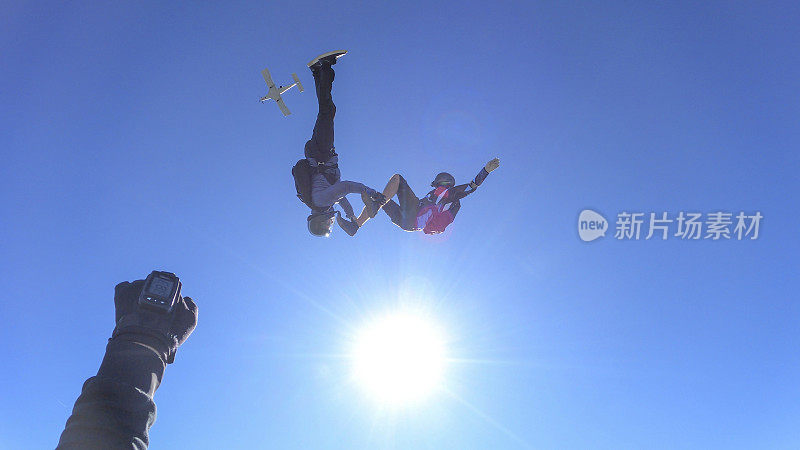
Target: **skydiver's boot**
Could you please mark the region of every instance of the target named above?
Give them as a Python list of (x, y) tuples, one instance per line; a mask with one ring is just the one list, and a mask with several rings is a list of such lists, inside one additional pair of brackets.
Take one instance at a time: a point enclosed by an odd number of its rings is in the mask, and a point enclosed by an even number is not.
[(318, 70), (320, 68), (324, 65), (334, 65), (340, 57), (344, 56), (348, 52), (345, 50), (338, 50), (321, 54), (310, 61), (307, 65), (312, 71)]

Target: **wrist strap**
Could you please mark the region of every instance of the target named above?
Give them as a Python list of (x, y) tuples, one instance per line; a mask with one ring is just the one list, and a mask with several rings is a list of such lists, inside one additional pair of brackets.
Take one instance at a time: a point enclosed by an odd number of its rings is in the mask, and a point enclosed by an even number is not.
[(117, 339), (139, 343), (152, 348), (158, 353), (165, 363), (170, 364), (174, 362), (175, 355), (177, 348), (177, 338), (157, 330), (151, 328), (134, 325), (128, 325), (122, 328), (115, 328), (113, 332), (110, 340)]

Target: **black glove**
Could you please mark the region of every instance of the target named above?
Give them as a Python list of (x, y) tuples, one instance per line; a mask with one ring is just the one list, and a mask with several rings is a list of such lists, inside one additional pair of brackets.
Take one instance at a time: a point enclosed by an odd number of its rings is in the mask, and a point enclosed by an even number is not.
[(170, 313), (164, 313), (140, 308), (138, 304), (138, 298), (144, 286), (145, 280), (137, 280), (132, 283), (124, 282), (117, 285), (115, 289), (115, 306), (116, 326), (112, 335), (112, 340), (130, 341), (150, 347), (158, 353), (165, 363), (172, 363), (178, 347), (187, 339), (194, 329), (197, 323), (198, 312), (197, 307), (193, 300), (188, 297), (181, 297)]

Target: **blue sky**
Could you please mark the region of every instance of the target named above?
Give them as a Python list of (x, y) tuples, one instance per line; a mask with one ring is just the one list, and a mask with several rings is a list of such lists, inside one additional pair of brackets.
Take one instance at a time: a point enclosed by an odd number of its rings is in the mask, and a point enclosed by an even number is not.
[[(113, 325), (113, 286), (160, 268), (176, 272), (200, 308), (199, 327), (179, 352), (156, 396), (159, 414), (151, 433), (152, 449), (283, 448), (796, 448), (800, 445), (797, 274), (798, 123), (800, 8), (786, 1), (768, 5), (740, 2), (548, 2), (339, 2), (332, 4), (297, 1), (200, 3), (8, 3), (0, 20), (2, 182), (0, 341), (0, 448), (53, 448), (84, 380), (96, 372)], [(329, 240), (314, 239), (305, 231), (305, 207), (295, 199), (290, 171), (310, 134), (316, 107), (312, 89), (286, 94), (291, 117), (256, 101), (266, 90), (259, 71), (267, 66), (280, 84), (296, 71), (308, 89), (314, 85), (305, 63), (323, 50), (347, 48), (351, 52), (336, 67), (336, 144), (344, 177), (379, 188), (397, 171), (421, 194), (435, 174), (446, 169), (464, 183), (493, 155), (503, 164), (464, 205), (447, 234), (434, 238), (399, 231), (382, 214), (351, 239), (338, 229)], [(389, 413), (377, 407), (348, 379), (347, 340), (362, 321), (409, 304), (423, 309), (447, 331), (449, 354), (445, 388), (420, 405)], [(613, 222), (618, 212), (762, 212), (759, 239), (718, 241), (578, 239), (576, 219), (583, 208), (593, 208)]]

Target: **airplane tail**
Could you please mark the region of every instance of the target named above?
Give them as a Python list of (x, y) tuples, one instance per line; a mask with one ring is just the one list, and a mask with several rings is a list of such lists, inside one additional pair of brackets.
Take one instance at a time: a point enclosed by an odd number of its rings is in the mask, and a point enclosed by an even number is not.
[(304, 89), (296, 73), (292, 73), (292, 76), (299, 90), (299, 92), (303, 92)]

